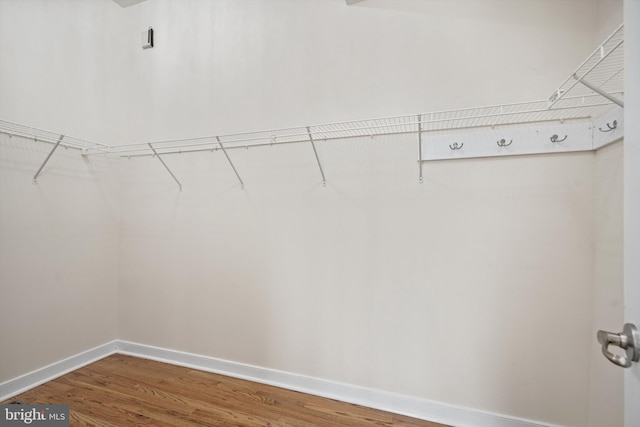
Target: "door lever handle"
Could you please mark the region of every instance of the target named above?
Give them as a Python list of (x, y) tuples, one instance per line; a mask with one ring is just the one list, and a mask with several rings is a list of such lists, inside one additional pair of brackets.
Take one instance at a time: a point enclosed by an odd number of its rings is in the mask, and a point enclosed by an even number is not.
[[(607, 359), (616, 365), (625, 368), (631, 367), (632, 363), (640, 361), (640, 336), (634, 324), (626, 323), (622, 333), (616, 333), (600, 330), (597, 333), (598, 342), (602, 345), (602, 353)], [(610, 345), (619, 347), (625, 350), (626, 356), (614, 354), (607, 349)]]

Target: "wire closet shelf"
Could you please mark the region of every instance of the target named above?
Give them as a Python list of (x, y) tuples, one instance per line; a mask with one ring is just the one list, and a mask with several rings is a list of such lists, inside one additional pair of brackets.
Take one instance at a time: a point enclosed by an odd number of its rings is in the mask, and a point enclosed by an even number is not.
[(397, 116), (240, 133), (168, 140), (110, 146), (78, 138), (71, 137), (11, 122), (0, 120), (0, 133), (16, 135), (56, 144), (62, 138), (60, 145), (84, 150), (85, 154), (112, 154), (124, 157), (148, 156), (202, 151), (221, 150), (252, 147), (269, 145), (297, 143), (383, 135), (433, 132), (517, 124), (592, 119), (601, 115), (616, 105), (623, 106), (624, 84), (624, 29), (621, 24), (581, 65), (577, 67), (547, 99), (534, 101)]

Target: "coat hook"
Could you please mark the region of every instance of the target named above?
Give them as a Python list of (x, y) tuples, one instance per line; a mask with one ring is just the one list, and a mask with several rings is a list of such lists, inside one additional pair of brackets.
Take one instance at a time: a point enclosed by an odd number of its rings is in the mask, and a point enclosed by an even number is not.
[(449, 145), (450, 149), (453, 150), (457, 150), (462, 148), (464, 144), (463, 143), (459, 144), (458, 142), (455, 142), (451, 145)]
[(553, 143), (556, 143), (565, 141), (567, 139), (568, 135), (564, 135), (566, 136), (562, 139), (559, 139), (559, 136), (556, 134), (555, 134), (550, 137), (550, 141)]
[(612, 121), (612, 125), (608, 123), (606, 124), (608, 129), (604, 130), (606, 129), (599, 128), (599, 130), (602, 132), (609, 132), (616, 129), (617, 127), (617, 120)]
[(505, 139), (500, 139), (502, 140), (497, 141), (497, 145), (501, 147), (505, 147), (511, 145), (513, 141), (511, 139), (507, 144)]

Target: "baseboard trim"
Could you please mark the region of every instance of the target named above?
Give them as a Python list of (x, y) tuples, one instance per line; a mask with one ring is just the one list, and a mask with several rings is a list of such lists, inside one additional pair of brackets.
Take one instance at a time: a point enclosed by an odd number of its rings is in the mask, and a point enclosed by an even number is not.
[(119, 341), (115, 344), (117, 353), (139, 357), (215, 373), (324, 397), (365, 406), (457, 427), (562, 427), (556, 425), (475, 410), (383, 391), (286, 372), (179, 351), (126, 341)]
[(117, 341), (114, 341), (95, 347), (67, 358), (7, 381), (0, 384), (0, 401), (3, 401), (44, 383), (115, 353), (116, 351)]
[(37, 386), (113, 354), (118, 353), (167, 363), (215, 373), (324, 397), (458, 427), (561, 427), (561, 426), (476, 410), (408, 396), (281, 371), (190, 353), (125, 341), (116, 340), (80, 353), (0, 384), (0, 402)]

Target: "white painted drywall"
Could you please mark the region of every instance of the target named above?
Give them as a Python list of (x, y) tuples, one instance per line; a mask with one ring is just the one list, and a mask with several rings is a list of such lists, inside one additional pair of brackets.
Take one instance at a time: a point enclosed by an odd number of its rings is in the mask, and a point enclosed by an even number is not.
[(59, 148), (41, 174), (36, 186), (31, 179), (53, 146), (0, 133), (0, 383), (71, 356), (117, 338), (118, 299), (117, 294), (118, 269), (119, 209), (118, 185), (112, 160), (96, 158), (84, 160), (77, 150)]
[[(37, 185), (32, 184), (32, 178), (52, 148), (48, 144), (0, 134), (0, 383), (117, 338), (119, 203), (116, 163), (99, 158), (84, 159), (77, 150), (59, 148), (42, 172)], [(117, 104), (113, 91), (122, 79), (112, 73), (118, 67), (112, 43), (117, 24), (111, 10), (121, 9), (112, 2), (44, 1), (0, 1), (0, 118), (100, 140), (106, 139), (102, 130), (112, 125), (111, 111)]]
[(597, 29), (594, 35), (594, 43), (597, 44), (601, 43), (608, 36), (623, 23), (623, 0), (597, 0)]
[[(185, 186), (181, 193), (153, 157), (125, 162), (121, 251), (120, 338), (479, 409), (570, 426), (585, 425), (588, 414), (594, 259), (593, 170), (594, 157), (592, 153), (426, 163), (424, 184), (417, 183), (415, 139), (407, 136), (317, 143), (329, 184), (323, 188), (310, 145), (239, 150), (229, 152), (247, 185), (243, 192), (221, 153), (178, 155), (165, 159)], [(558, 345), (571, 336), (572, 352)]]
[(136, 96), (129, 83), (132, 70), (129, 54), (139, 47), (140, 33), (136, 34), (138, 46), (129, 46), (130, 27), (125, 10), (110, 0), (95, 0), (87, 1), (65, 0), (48, 1), (44, 0), (25, 1), (3, 0), (0, 4), (0, 116), (4, 120), (14, 121), (79, 137), (94, 139), (107, 144), (117, 143), (115, 136), (126, 131), (139, 117), (131, 102)]
[(371, 0), (349, 7), (341, 0), (236, 0), (232, 1), (190, 2), (166, 1), (144, 2), (126, 9), (138, 23), (130, 43), (137, 46), (140, 31), (152, 25), (155, 30), (155, 48), (133, 54), (134, 111), (145, 112), (137, 126), (121, 135), (122, 140), (139, 141), (217, 134), (448, 109), (546, 98), (595, 47), (594, 34), (597, 18), (596, 1), (532, 1), (474, 0), (435, 1)]

